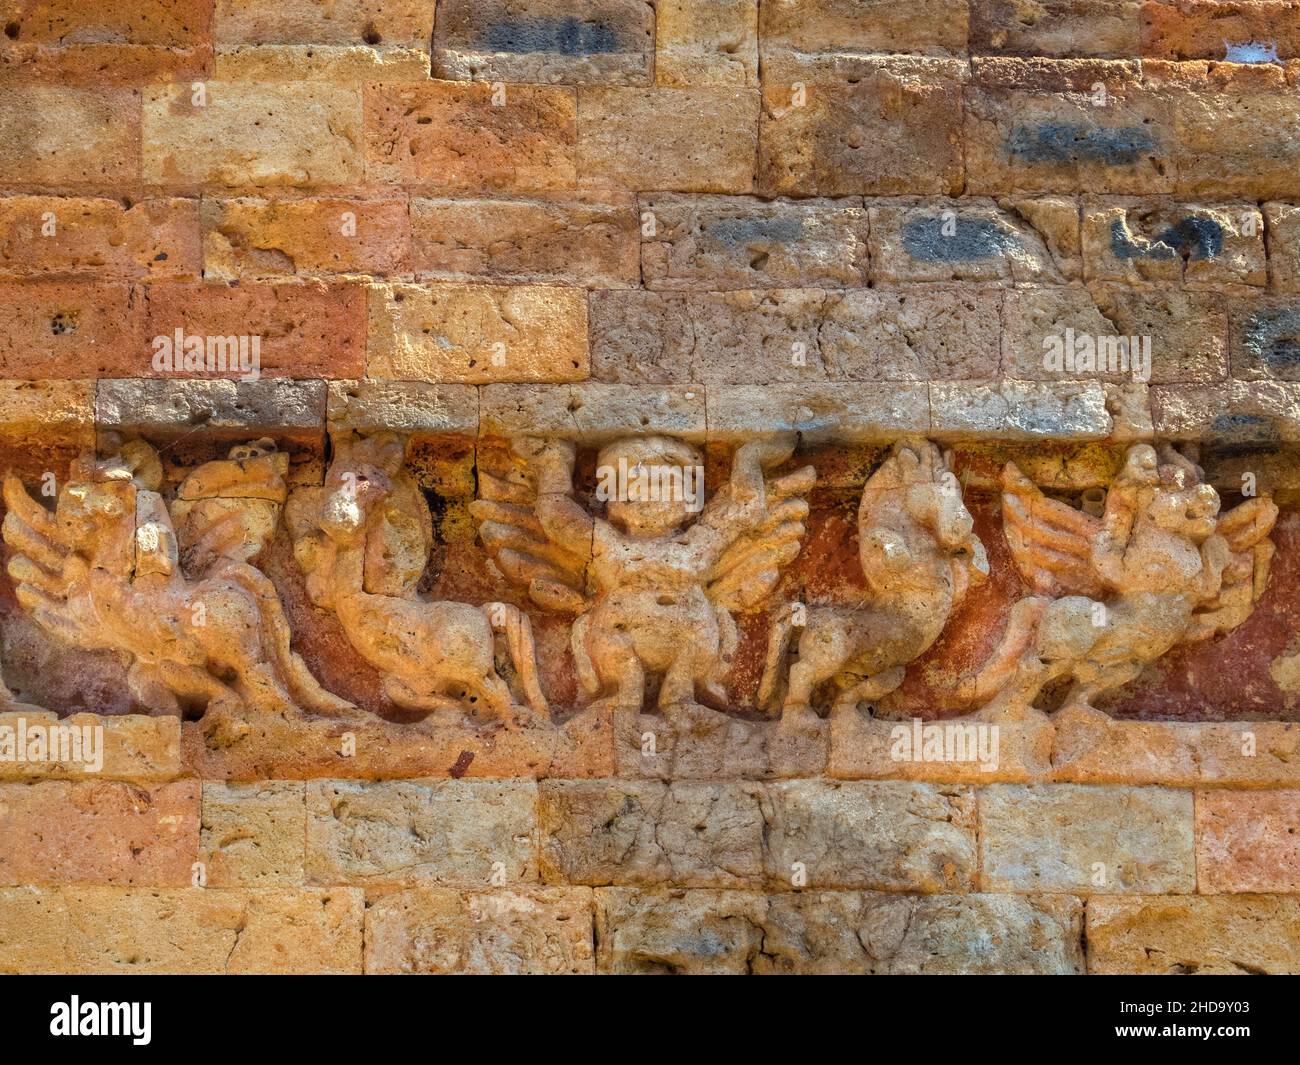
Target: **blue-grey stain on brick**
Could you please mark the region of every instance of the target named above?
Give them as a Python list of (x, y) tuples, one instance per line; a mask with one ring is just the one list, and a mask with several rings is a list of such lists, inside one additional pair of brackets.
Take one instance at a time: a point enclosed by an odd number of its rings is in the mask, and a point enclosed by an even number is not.
[(902, 231), (903, 248), (914, 259), (927, 262), (964, 262), (994, 258), (1019, 248), (1021, 244), (1015, 235), (993, 221), (979, 218), (953, 218), (952, 233), (945, 235), (943, 216), (911, 218), (905, 224)]
[(495, 23), (487, 27), (482, 43), (491, 51), (516, 54), (555, 52), (571, 56), (613, 53), (619, 51), (618, 35), (614, 28), (606, 24), (583, 21), (575, 17), (552, 18), (542, 17), (526, 17)]
[(1141, 258), (1155, 260), (1169, 260), (1181, 255), (1193, 261), (1214, 258), (1221, 254), (1223, 243), (1223, 229), (1219, 223), (1208, 217), (1186, 216), (1151, 241), (1131, 238), (1123, 220), (1117, 219), (1111, 227), (1111, 250), (1118, 260), (1129, 260)]
[(759, 240), (789, 243), (799, 239), (803, 233), (802, 219), (786, 217), (766, 218), (721, 218), (707, 224), (705, 228), (707, 234), (730, 246), (738, 246)]
[(1020, 125), (1013, 129), (1005, 145), (1012, 156), (1030, 163), (1063, 163), (1096, 162), (1118, 166), (1131, 166), (1144, 155), (1158, 151), (1157, 142), (1147, 130), (1139, 126), (1107, 127), (1076, 123), (1054, 123), (1046, 122), (1030, 126)]
[(1244, 348), (1271, 369), (1283, 371), (1300, 368), (1300, 306), (1260, 310), (1249, 316), (1243, 328), (1242, 341)]
[(1266, 449), (1279, 443), (1280, 437), (1273, 419), (1256, 414), (1236, 413), (1225, 413), (1216, 417), (1210, 427), (1207, 442), (1215, 456), (1225, 458), (1260, 452), (1262, 446)]

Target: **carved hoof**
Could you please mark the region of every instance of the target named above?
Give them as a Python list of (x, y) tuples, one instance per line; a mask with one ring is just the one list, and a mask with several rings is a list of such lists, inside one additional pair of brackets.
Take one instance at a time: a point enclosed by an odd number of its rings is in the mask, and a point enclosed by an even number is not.
[(821, 720), (814, 709), (808, 704), (792, 704), (784, 706), (779, 722), (779, 728), (784, 732), (803, 732), (820, 728)]

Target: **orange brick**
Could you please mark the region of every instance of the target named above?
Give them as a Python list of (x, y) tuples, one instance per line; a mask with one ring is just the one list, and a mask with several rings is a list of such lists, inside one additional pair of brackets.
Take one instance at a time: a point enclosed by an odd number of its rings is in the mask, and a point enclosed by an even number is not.
[(148, 365), (142, 340), (142, 292), (126, 283), (38, 282), (0, 283), (0, 378), (81, 378), (133, 376), (143, 372)]
[[(576, 97), (572, 88), (526, 85), (493, 86), (487, 83), (433, 82), (418, 84), (366, 87), (364, 108), (368, 175), (378, 180), (433, 187), (533, 191), (573, 187), (576, 179), (575, 162)], [(501, 103), (493, 106), (494, 91)]]
[(1300, 892), (1300, 790), (1269, 791), (1205, 791), (1197, 793), (1196, 810), (1197, 861), (1199, 890), (1205, 894), (1236, 892)]
[[(173, 336), (178, 328), (189, 336), (260, 336), (261, 373), (266, 376), (301, 378), (355, 378), (363, 375), (366, 329), (366, 292), (361, 285), (311, 281), (274, 284), (168, 283), (149, 286), (139, 363), (132, 373), (120, 376), (159, 376), (152, 366), (152, 339), (160, 335)], [(177, 376), (236, 376), (202, 372)]]
[(202, 269), (199, 247), (198, 200), (176, 199), (147, 200), (130, 206), (111, 198), (18, 196), (0, 199), (0, 278), (85, 276), (109, 280), (198, 278)]
[(122, 886), (182, 886), (191, 883), (191, 867), (198, 855), (200, 792), (198, 781), (178, 781), (151, 788), (120, 782), (89, 780), (0, 785), (0, 885), (99, 884)]
[(112, 90), (40, 85), (19, 87), (7, 86), (0, 93), (0, 184), (27, 186), (110, 187), (138, 180), (140, 172), (140, 94), (129, 90)]

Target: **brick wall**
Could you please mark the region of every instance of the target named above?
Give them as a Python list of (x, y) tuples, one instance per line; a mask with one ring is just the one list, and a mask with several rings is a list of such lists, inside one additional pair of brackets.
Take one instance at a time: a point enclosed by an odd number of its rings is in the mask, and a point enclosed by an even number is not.
[[(350, 724), (210, 712), (184, 720), (139, 714), (120, 656), (44, 633), (6, 581), (0, 592), (4, 679), (21, 699), (105, 731), (103, 769), (0, 759), (0, 972), (1300, 972), (1300, 356), (1300, 5), (1290, 0), (1056, 0), (1027, 6), (996, 0), (525, 0), (74, 0), (0, 3), (0, 465), (34, 488), (83, 452), (142, 437), (159, 449), (167, 498), (196, 466), (262, 436), (290, 455), (289, 487), (320, 485), (341, 435), (397, 430), (435, 521), (424, 591), (434, 598), (528, 606), (556, 727), (545, 734), (411, 721), (308, 593), (283, 528), (258, 561), (282, 598), (297, 649), (322, 683), (368, 715)], [(840, 717), (794, 742), (753, 708), (773, 603), (742, 616), (728, 712), (671, 720), (647, 711), (629, 734), (582, 708), (568, 643), (572, 619), (532, 607), (491, 563), (468, 511), (488, 464), (519, 434), (571, 439), (588, 480), (596, 448), (621, 434), (668, 433), (701, 446), (712, 491), (740, 442), (792, 430), (817, 474), (803, 546), (773, 602), (859, 588), (854, 512), (865, 480), (900, 437), (929, 437), (951, 448), (994, 578), (960, 609), (881, 714)], [(992, 651), (1021, 588), (1002, 533), (997, 474), (1008, 458), (1063, 499), (1111, 483), (1131, 443), (1177, 442), (1231, 505), (1250, 473), (1280, 506), (1271, 581), (1248, 620), (1227, 636), (1165, 655), (1094, 715), (1003, 723), (996, 767), (891, 758), (899, 726), (962, 713), (945, 680)], [(1065, 331), (1152, 338), (1151, 373), (1070, 373), (1044, 365), (1043, 338)], [(260, 379), (157, 367), (154, 337), (184, 334), (260, 336)], [(0, 726), (54, 720), (30, 708), (0, 714)]]

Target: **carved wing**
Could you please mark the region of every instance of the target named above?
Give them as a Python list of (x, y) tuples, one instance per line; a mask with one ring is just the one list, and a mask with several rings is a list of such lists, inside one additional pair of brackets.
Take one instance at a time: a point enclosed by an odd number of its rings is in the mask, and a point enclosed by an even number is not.
[(69, 640), (75, 640), (81, 633), (81, 628), (67, 602), (70, 583), (81, 569), (65, 530), (61, 526), (56, 516), (31, 497), (17, 476), (7, 475), (3, 483), (3, 496), (7, 511), (0, 531), (12, 554), (7, 569), (14, 582), (17, 601), (42, 627)]
[(480, 537), (491, 559), (509, 581), (527, 590), (531, 599), (544, 608), (561, 612), (579, 613), (586, 608), (585, 580), (588, 554), (550, 538), (535, 513), (536, 483), (526, 459), (512, 452), (503, 451), (495, 454), (480, 453), (479, 478), (479, 498), (470, 504), (471, 513), (480, 523)]
[(1230, 559), (1223, 571), (1219, 593), (1212, 599), (1199, 604), (1193, 616), (1193, 626), (1187, 638), (1191, 641), (1206, 639), (1229, 632), (1246, 620), (1266, 588), (1275, 547), (1269, 538), (1280, 510), (1268, 495), (1248, 500), (1218, 517), (1216, 533), (1226, 544)]
[[(799, 554), (806, 531), (804, 520), (810, 510), (805, 496), (815, 483), (816, 474), (811, 466), (766, 482), (766, 515), (755, 532), (739, 536), (724, 552), (706, 578), (706, 593), (711, 601), (731, 611), (738, 612), (754, 609), (773, 591), (779, 581), (781, 570)], [(729, 492), (731, 486), (724, 486), (719, 493)]]
[(1053, 597), (1076, 594), (1100, 599), (1106, 591), (1091, 565), (1091, 540), (1101, 530), (1101, 521), (1066, 504), (1049, 498), (1010, 461), (1002, 474), (1004, 531), (1018, 570), (1035, 594)]

